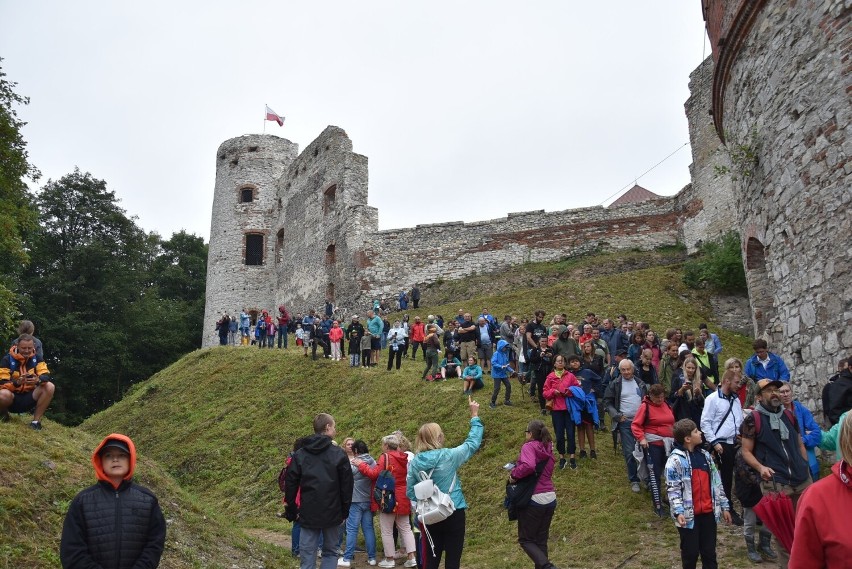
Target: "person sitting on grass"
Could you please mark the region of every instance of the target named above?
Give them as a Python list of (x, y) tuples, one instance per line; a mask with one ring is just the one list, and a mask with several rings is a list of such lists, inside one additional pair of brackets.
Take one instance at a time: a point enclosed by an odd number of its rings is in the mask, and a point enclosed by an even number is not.
[(702, 442), (702, 433), (691, 419), (682, 419), (673, 426), (674, 448), (665, 466), (666, 484), (671, 514), (680, 535), (681, 562), (683, 568), (696, 568), (699, 556), (705, 569), (716, 569), (716, 543), (717, 523), (722, 518), (729, 526), (732, 522), (729, 499), (725, 495), (718, 469), (710, 455), (699, 446)]
[(164, 549), (166, 534), (166, 523), (156, 496), (148, 489), (132, 482), (137, 457), (134, 444), (128, 436), (113, 433), (107, 436), (96, 448), (91, 460), (99, 483), (79, 492), (71, 502), (64, 521), (60, 547), (60, 560), (64, 569), (105, 568), (131, 567), (141, 569), (153, 569), (158, 567)]
[(0, 422), (9, 422), (9, 413), (26, 413), (34, 410), (33, 418), (30, 424), (30, 429), (42, 430), (41, 420), (54, 395), (55, 389), (47, 365), (36, 353), (35, 342), (32, 335), (22, 333), (17, 342), (0, 361)]
[(475, 355), (470, 355), (467, 360), (467, 365), (462, 372), (462, 378), (464, 381), (464, 394), (470, 395), (474, 389), (481, 389), (484, 385), (482, 378), (483, 372), (481, 367), (477, 363), (477, 359)]
[(439, 365), (442, 379), (453, 378), (459, 378), (462, 370), (461, 361), (455, 357), (453, 351), (449, 349), (447, 349), (445, 356), (441, 361)]

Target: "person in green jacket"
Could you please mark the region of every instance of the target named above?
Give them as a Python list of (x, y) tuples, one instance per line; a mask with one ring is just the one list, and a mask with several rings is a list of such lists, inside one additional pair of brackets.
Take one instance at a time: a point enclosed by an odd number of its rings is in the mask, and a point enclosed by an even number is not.
[(838, 442), (840, 438), (840, 430), (848, 411), (840, 416), (838, 423), (833, 426), (827, 431), (822, 431), (822, 436), (820, 444), (818, 445), (821, 450), (828, 451), (835, 451), (835, 462), (841, 460), (840, 448), (839, 447)]

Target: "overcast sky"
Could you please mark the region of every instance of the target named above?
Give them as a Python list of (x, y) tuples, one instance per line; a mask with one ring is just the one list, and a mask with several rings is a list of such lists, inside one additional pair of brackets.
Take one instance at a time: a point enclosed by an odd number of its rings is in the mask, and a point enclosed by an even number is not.
[(556, 210), (601, 204), (672, 152), (681, 150), (637, 183), (659, 194), (672, 195), (688, 183), (691, 157), (683, 105), (689, 95), (688, 74), (700, 64), (704, 50), (704, 28), (699, 0), (614, 1), (587, 3), (563, 1), (457, 1), (173, 2), (12, 1), (0, 1), (0, 55), (4, 72), (31, 104), (19, 110), (32, 162), (44, 173), (40, 185), (71, 172), (75, 166), (105, 181), (143, 228), (167, 237), (183, 228), (208, 240), (217, 148), (225, 139), (263, 131), (264, 104), (287, 117), (283, 128), (269, 121), (265, 131), (307, 146), (328, 124), (345, 128), (357, 152), (369, 157), (369, 204), (378, 208), (380, 229), (455, 220), (474, 221), (532, 209)]

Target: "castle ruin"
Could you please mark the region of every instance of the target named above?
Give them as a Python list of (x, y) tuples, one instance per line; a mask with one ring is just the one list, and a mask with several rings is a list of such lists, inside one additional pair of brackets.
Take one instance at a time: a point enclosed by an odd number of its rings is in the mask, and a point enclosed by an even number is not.
[(852, 279), (849, 211), (852, 138), (847, 137), (850, 127), (850, 2), (837, 0), (783, 2), (779, 0), (701, 0), (713, 52), (690, 76), (690, 97), (685, 105), (692, 151), (691, 183), (674, 196), (612, 208), (592, 207), (553, 212), (527, 211), (492, 220), (428, 224), (402, 229), (378, 231), (378, 210), (367, 204), (368, 179), (367, 158), (354, 152), (351, 140), (341, 128), (329, 126), (300, 153), (296, 144), (273, 135), (249, 135), (227, 140), (218, 149), (208, 266), (204, 346), (215, 345), (214, 323), (222, 313), (246, 306), (271, 309), (283, 303), (293, 312), (317, 307), (329, 296), (339, 305), (361, 310), (377, 296), (395, 296), (400, 289), (486, 268), (494, 270), (532, 261), (558, 260), (596, 250), (642, 249), (681, 242), (693, 253), (699, 244), (735, 228), (741, 232), (755, 335), (766, 337), (791, 368), (803, 402), (817, 410), (821, 384), (852, 345)]

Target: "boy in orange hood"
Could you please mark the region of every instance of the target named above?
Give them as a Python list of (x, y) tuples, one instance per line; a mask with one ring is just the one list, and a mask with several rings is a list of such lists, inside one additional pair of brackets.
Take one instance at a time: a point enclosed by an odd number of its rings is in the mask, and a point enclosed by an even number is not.
[(166, 525), (156, 497), (150, 490), (132, 482), (136, 461), (136, 448), (128, 436), (113, 433), (106, 437), (93, 452), (92, 463), (99, 483), (80, 492), (71, 503), (64, 522), (60, 550), (60, 558), (64, 569), (78, 569), (94, 567), (105, 569), (155, 569), (158, 565), (164, 548)]

